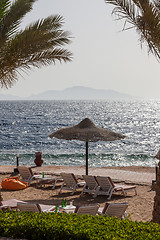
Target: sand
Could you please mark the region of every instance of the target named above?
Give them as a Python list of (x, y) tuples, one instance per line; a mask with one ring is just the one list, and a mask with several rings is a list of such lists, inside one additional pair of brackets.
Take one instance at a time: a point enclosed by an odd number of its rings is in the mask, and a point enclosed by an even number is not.
[[(95, 200), (92, 195), (86, 194), (80, 197), (81, 190), (77, 190), (75, 194), (71, 196), (69, 191), (64, 191), (60, 194), (58, 194), (60, 187), (60, 183), (56, 186), (55, 190), (52, 189), (52, 185), (50, 184), (41, 187), (37, 187), (35, 181), (29, 187), (23, 190), (17, 191), (9, 191), (1, 189), (3, 200), (14, 198), (32, 203), (32, 202), (37, 203), (52, 205), (60, 205), (63, 198), (66, 198), (68, 203), (72, 200), (74, 201), (74, 205), (90, 204), (95, 203), (100, 203), (101, 208), (107, 201), (106, 196), (98, 196)], [(151, 221), (154, 201), (155, 192), (152, 188), (151, 184), (149, 185), (142, 185), (136, 184), (138, 194), (135, 196), (134, 192), (129, 192), (126, 197), (119, 194), (114, 194), (109, 202), (128, 202), (128, 207), (127, 212), (130, 216), (133, 221)], [(0, 166), (0, 182), (5, 178), (12, 176), (11, 172), (13, 172), (13, 166)], [(114, 167), (117, 169), (132, 171), (147, 172), (153, 173), (155, 170), (154, 168), (144, 167), (135, 167)], [(35, 173), (41, 172), (43, 171), (51, 173), (52, 171), (52, 166), (45, 166), (38, 168), (33, 168)], [(73, 167), (77, 170), (79, 167)], [(69, 166), (65, 168), (70, 168)], [(53, 167), (55, 170), (55, 166)], [(110, 168), (114, 169), (113, 167)]]

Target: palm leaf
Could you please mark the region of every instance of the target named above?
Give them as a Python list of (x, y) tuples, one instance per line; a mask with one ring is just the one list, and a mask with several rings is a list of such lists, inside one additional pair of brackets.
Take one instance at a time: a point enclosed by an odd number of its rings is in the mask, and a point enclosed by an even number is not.
[[(5, 39), (9, 39), (10, 38), (19, 30), (20, 24), (23, 18), (32, 8), (33, 3), (37, 0), (17, 0), (8, 6), (11, 6), (5, 11), (5, 15), (3, 17), (0, 27), (0, 32), (1, 38)], [(10, 2), (9, 0), (8, 2)]]
[(54, 63), (54, 64), (58, 61), (60, 62), (65, 61), (63, 62), (71, 61), (72, 57), (71, 52), (61, 47), (65, 45), (65, 44), (69, 44), (71, 40), (69, 32), (62, 30), (64, 20), (61, 15), (50, 16), (44, 19), (38, 20), (26, 27), (23, 31), (19, 29), (19, 25), (24, 15), (29, 11), (30, 11), (35, 0), (17, 0), (8, 8), (7, 3), (3, 9), (3, 20), (0, 24), (0, 83), (1, 87), (10, 87), (18, 80), (19, 70), (25, 71), (25, 72), (29, 70), (33, 67), (40, 68), (40, 67)]
[(0, 23), (2, 21), (6, 13), (6, 12), (10, 5), (10, 0), (1, 0), (0, 3)]
[[(141, 44), (145, 42), (147, 44), (148, 48), (148, 52), (150, 52), (154, 54), (159, 61), (160, 59), (160, 14), (159, 1), (139, 0), (105, 0), (105, 2), (114, 5), (113, 13), (117, 16), (119, 20), (123, 19), (125, 21), (123, 30), (130, 28), (135, 26), (136, 30), (140, 36), (140, 40)], [(130, 24), (130, 27), (126, 27), (127, 23)]]

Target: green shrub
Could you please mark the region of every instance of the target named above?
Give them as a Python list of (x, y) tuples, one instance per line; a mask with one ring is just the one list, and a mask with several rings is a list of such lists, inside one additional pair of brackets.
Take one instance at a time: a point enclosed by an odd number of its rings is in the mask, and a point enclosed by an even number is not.
[(8, 211), (6, 212), (0, 211), (0, 236), (6, 237), (19, 238), (29, 239), (34, 240), (70, 240), (89, 240), (112, 239), (116, 240), (125, 239), (139, 240), (143, 239), (160, 239), (160, 225), (149, 222), (133, 222), (129, 219), (125, 220), (122, 220), (105, 216), (97, 216), (81, 215), (77, 216), (76, 214), (52, 213), (36, 213), (12, 211)]

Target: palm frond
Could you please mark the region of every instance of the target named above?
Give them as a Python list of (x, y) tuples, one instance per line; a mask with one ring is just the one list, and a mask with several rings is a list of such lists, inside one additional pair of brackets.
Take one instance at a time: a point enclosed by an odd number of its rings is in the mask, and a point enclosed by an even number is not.
[[(26, 71), (30, 70), (33, 67), (39, 68), (46, 65), (55, 64), (57, 61), (62, 62), (67, 62), (72, 60), (72, 53), (65, 49), (61, 47), (71, 42), (70, 32), (62, 30), (62, 28), (64, 21), (63, 17), (59, 15), (50, 16), (44, 19), (38, 20), (27, 27), (23, 30), (19, 30), (19, 24), (23, 17), (27, 12), (31, 10), (33, 3), (37, 0), (15, 0), (15, 2), (7, 8), (7, 4), (3, 11), (5, 12), (3, 18), (1, 23), (0, 21), (0, 86), (6, 88), (10, 87), (18, 80), (19, 70)], [(8, 3), (12, 1), (10, 0)]]
[[(19, 29), (20, 24), (23, 18), (32, 8), (33, 3), (38, 0), (17, 0), (8, 6), (11, 6), (7, 9), (6, 10), (2, 20), (0, 23), (0, 35), (2, 40), (11, 38)], [(8, 2), (10, 2), (9, 0)]]
[(145, 42), (147, 43), (148, 48), (148, 52), (150, 52), (154, 54), (159, 61), (160, 59), (160, 8), (159, 1), (145, 0), (105, 0), (105, 2), (114, 5), (113, 13), (117, 15), (119, 20), (124, 19), (125, 21), (124, 26), (124, 30), (129, 29), (125, 27), (127, 22), (128, 23), (132, 26), (136, 28), (136, 30), (140, 36), (140, 38), (141, 44)]
[(0, 3), (0, 22), (1, 22), (5, 15), (8, 8), (9, 8), (10, 4), (10, 0), (1, 0)]
[[(11, 59), (14, 58), (24, 58), (30, 56), (48, 49), (54, 49), (57, 47), (59, 47), (70, 43), (70, 33), (62, 30), (61, 28), (57, 30), (52, 30), (50, 27), (51, 31), (47, 31), (47, 26), (46, 28), (44, 27), (45, 23), (44, 21), (43, 24), (39, 25), (36, 23), (23, 31), (22, 31), (9, 41), (4, 50), (4, 55), (1, 54), (1, 56), (0, 60), (5, 59), (6, 57)], [(53, 17), (49, 17), (52, 18), (56, 19), (54, 15)], [(35, 26), (36, 24), (37, 28)], [(54, 25), (53, 28), (54, 29)]]
[(105, 2), (111, 4), (115, 6), (115, 7), (111, 13), (116, 15), (118, 20), (120, 20), (122, 19), (126, 21), (130, 24), (134, 26), (135, 28), (136, 24), (136, 19), (138, 15), (139, 17), (139, 10), (135, 4), (133, 4), (133, 1), (129, 0), (105, 0)]
[(13, 59), (12, 65), (10, 59), (6, 59), (5, 58), (5, 62), (1, 62), (0, 65), (0, 86), (3, 87), (7, 88), (12, 86), (18, 80), (19, 70), (28, 71), (33, 67), (38, 68), (49, 65), (53, 63), (54, 65), (58, 60), (61, 64), (62, 61), (66, 62), (71, 61), (72, 57), (72, 56), (71, 52), (61, 48), (56, 48), (52, 50), (53, 51), (47, 50), (42, 52), (36, 53), (38, 54), (30, 55), (27, 59), (26, 57), (21, 59), (18, 60), (20, 61), (14, 61)]
[(28, 70), (29, 69), (34, 66), (34, 67), (39, 68), (42, 66), (44, 66), (49, 65), (53, 63), (55, 64), (57, 60), (58, 61), (60, 62), (65, 61), (63, 62), (71, 61), (72, 55), (70, 52), (65, 49), (59, 48), (60, 49), (56, 48), (57, 49), (43, 51), (44, 52), (40, 52), (32, 56), (31, 56), (27, 59), (22, 59), (22, 62), (20, 63), (20, 67), (22, 67)]

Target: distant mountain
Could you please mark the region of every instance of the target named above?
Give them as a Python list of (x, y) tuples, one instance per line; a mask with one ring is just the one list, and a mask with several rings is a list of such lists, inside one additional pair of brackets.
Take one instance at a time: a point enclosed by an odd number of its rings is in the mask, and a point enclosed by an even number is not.
[(31, 95), (30, 97), (26, 98), (22, 98), (11, 95), (4, 95), (0, 94), (0, 100), (77, 100), (87, 100), (114, 99), (125, 99), (132, 98), (132, 96), (125, 94), (112, 90), (97, 89), (79, 86), (74, 86), (76, 87), (67, 88), (63, 90), (59, 91), (55, 90), (51, 90), (40, 93), (41, 94)]
[(19, 97), (14, 95), (8, 94), (0, 94), (0, 100), (20, 100), (23, 99)]
[(80, 86), (76, 86), (76, 87), (67, 88), (61, 91), (50, 90), (50, 91), (43, 92), (39, 94), (30, 96), (28, 99), (31, 100), (73, 100), (71, 99), (83, 100), (104, 99), (112, 99), (131, 98), (133, 97), (126, 94), (121, 93), (111, 90), (96, 89), (85, 87)]

